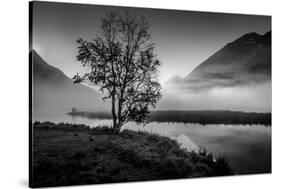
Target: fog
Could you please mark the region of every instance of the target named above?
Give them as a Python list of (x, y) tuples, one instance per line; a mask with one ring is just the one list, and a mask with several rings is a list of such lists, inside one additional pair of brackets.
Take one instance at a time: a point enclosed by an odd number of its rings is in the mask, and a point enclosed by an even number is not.
[(80, 110), (86, 110), (104, 111), (109, 108), (109, 102), (103, 102), (101, 94), (89, 88), (87, 88), (81, 85), (75, 85), (71, 83), (69, 84), (65, 84), (61, 86), (57, 86), (51, 85), (45, 82), (39, 82), (39, 80), (36, 80), (36, 84), (34, 85), (33, 92), (33, 108), (35, 108), (35, 111), (39, 111), (39, 109), (62, 109), (70, 111), (72, 107), (76, 107)]
[(163, 92), (163, 96), (158, 104), (157, 109), (160, 110), (176, 110), (174, 109), (181, 110), (232, 110), (252, 112), (271, 112), (271, 102), (272, 98), (271, 85), (271, 81), (263, 83), (251, 83), (244, 85), (238, 85), (227, 87), (218, 86), (202, 90), (187, 88), (173, 88), (168, 86), (164, 86)]

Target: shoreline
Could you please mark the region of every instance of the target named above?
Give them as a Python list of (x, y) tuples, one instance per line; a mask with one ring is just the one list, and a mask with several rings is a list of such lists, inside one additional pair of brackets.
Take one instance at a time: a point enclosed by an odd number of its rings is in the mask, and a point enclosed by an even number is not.
[[(216, 124), (219, 125), (248, 125), (252, 126), (257, 124), (266, 126), (267, 127), (271, 127), (271, 113), (257, 113), (251, 112), (229, 111), (217, 111), (213, 110), (211, 111), (155, 111), (151, 112), (151, 114), (148, 118), (147, 122), (155, 122), (164, 123), (162, 122), (175, 123), (195, 124), (208, 125)], [(85, 117), (89, 119), (99, 119), (103, 120), (112, 119), (112, 115), (108, 112), (102, 112), (80, 111), (73, 112), (69, 112), (65, 114), (76, 117)]]
[(33, 186), (38, 187), (42, 186), (96, 184), (114, 182), (122, 182), (169, 179), (232, 175), (233, 171), (230, 167), (226, 159), (219, 157), (214, 161), (214, 157), (204, 149), (198, 152), (189, 152), (181, 149), (178, 142), (170, 138), (145, 132), (125, 130), (118, 134), (112, 133), (111, 129), (105, 126), (103, 127), (91, 128), (82, 124), (78, 125), (70, 124), (57, 124), (50, 122), (36, 122), (32, 125), (34, 138), (33, 145), (33, 157), (34, 161), (32, 166), (33, 178)]

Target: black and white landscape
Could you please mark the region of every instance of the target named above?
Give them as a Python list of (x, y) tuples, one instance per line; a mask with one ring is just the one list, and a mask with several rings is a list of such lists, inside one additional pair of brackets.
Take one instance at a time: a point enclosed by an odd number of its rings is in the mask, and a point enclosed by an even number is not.
[(30, 3), (31, 19), (32, 49), (30, 49), (30, 83), (32, 90), (32, 116), (30, 128), (32, 140), (31, 146), (30, 187), (40, 187), (154, 180), (266, 173), (271, 173), (271, 68), (271, 16), (228, 14), (119, 7), (43, 2)]

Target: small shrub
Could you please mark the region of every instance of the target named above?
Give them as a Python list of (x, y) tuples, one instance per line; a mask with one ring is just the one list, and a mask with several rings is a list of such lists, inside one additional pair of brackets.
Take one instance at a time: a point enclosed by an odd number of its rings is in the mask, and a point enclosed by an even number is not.
[(211, 175), (211, 171), (209, 166), (207, 164), (201, 163), (197, 163), (196, 165), (195, 163), (194, 173), (195, 171), (195, 176), (209, 176)]
[(233, 174), (233, 172), (228, 162), (225, 158), (221, 157), (220, 157), (215, 161), (214, 166), (214, 172), (213, 174), (218, 176), (229, 175)]

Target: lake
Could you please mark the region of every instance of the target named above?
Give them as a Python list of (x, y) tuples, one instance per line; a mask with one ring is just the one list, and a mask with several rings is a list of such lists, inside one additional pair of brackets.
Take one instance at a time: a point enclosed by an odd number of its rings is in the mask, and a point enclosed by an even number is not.
[[(239, 174), (271, 172), (271, 127), (266, 127), (262, 125), (207, 125), (178, 123), (162, 123), (154, 122), (148, 123), (145, 127), (139, 126), (133, 122), (129, 122), (122, 128), (125, 129), (146, 131), (150, 133), (154, 133), (166, 136), (176, 140), (180, 143), (181, 147), (190, 150), (197, 150), (203, 148), (214, 155), (215, 157), (224, 156), (229, 162), (232, 168)], [(33, 121), (49, 121), (57, 123), (61, 122), (65, 122), (77, 124), (85, 124), (92, 127), (112, 124), (112, 120), (89, 119), (85, 117), (75, 117), (66, 114), (67, 110), (54, 109), (52, 110), (36, 110), (33, 115)]]

